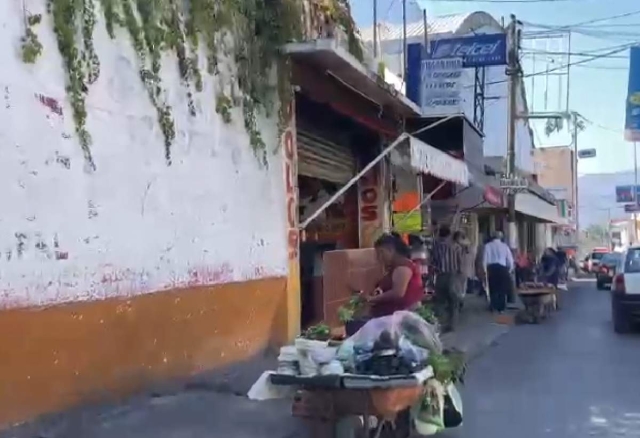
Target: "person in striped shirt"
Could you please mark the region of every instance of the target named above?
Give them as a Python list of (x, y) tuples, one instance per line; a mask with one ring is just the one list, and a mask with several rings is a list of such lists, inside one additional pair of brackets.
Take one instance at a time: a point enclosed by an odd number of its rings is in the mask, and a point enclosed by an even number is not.
[(450, 229), (445, 226), (440, 227), (437, 240), (434, 242), (432, 252), (432, 265), (436, 271), (435, 294), (435, 309), (442, 327), (443, 332), (451, 331), (455, 330), (459, 314), (460, 306), (460, 298), (457, 288), (457, 279), (462, 275), (463, 263), (463, 254), (462, 247), (452, 240)]

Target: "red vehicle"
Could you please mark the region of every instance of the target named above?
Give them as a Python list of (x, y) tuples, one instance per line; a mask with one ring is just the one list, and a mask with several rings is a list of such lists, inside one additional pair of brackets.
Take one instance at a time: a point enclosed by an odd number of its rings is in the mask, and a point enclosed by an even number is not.
[(582, 263), (582, 271), (589, 273), (593, 273), (597, 272), (600, 262), (605, 255), (610, 253), (609, 249), (605, 247), (596, 247), (586, 256)]

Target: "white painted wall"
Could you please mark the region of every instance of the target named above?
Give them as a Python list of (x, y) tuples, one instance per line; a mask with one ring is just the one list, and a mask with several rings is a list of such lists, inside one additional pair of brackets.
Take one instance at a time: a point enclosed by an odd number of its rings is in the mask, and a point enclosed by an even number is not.
[[(286, 274), (285, 194), (281, 154), (270, 154), (268, 170), (260, 167), (251, 150), (239, 111), (234, 112), (234, 125), (225, 125), (215, 111), (214, 78), (205, 77), (204, 92), (195, 94), (197, 117), (188, 115), (185, 89), (180, 84), (176, 60), (170, 55), (164, 59), (163, 80), (176, 122), (177, 135), (173, 148), (173, 166), (165, 166), (163, 141), (154, 110), (139, 78), (137, 62), (126, 31), (120, 29), (115, 42), (106, 35), (99, 2), (95, 1), (98, 20), (93, 41), (102, 66), (99, 80), (89, 89), (87, 127), (93, 138), (92, 150), (97, 169), (93, 174), (84, 173), (81, 149), (75, 136), (74, 124), (65, 91), (65, 76), (49, 16), (45, 13), (45, 0), (29, 0), (25, 3), (32, 14), (42, 14), (43, 22), (34, 28), (45, 49), (35, 65), (25, 65), (20, 58), (20, 39), (24, 32), (22, 1), (0, 1), (0, 90), (3, 94), (0, 123), (0, 307), (38, 305), (141, 294), (174, 287), (220, 283)], [(261, 120), (259, 128), (270, 150), (274, 150), (277, 142), (276, 120)], [(53, 98), (62, 104), (63, 116), (56, 115), (38, 100), (36, 93)], [(58, 252), (68, 254), (67, 260), (55, 260), (54, 240), (59, 242)], [(21, 256), (18, 252), (18, 234), (25, 234)], [(48, 246), (45, 250), (36, 249), (39, 241)]]

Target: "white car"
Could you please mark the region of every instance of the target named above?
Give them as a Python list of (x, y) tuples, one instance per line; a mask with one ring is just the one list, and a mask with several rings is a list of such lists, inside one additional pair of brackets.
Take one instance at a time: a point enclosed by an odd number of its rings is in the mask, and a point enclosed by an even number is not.
[(615, 332), (620, 333), (624, 333), (630, 331), (631, 325), (634, 321), (640, 321), (640, 245), (634, 245), (625, 250), (619, 259), (612, 282), (611, 289), (611, 299), (613, 323)]

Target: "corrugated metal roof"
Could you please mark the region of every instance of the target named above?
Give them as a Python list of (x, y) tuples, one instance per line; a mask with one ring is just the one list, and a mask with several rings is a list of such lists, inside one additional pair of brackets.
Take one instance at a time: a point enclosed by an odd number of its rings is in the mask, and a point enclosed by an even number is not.
[[(488, 13), (480, 11), (470, 13), (447, 15), (430, 19), (427, 24), (429, 35), (446, 34), (467, 33), (474, 29), (486, 26), (493, 26), (500, 29), (499, 23)], [(379, 32), (378, 40), (385, 41), (401, 40), (403, 32), (402, 24), (394, 24), (382, 22), (378, 24)], [(423, 35), (424, 31), (423, 21), (418, 21), (407, 24), (407, 39)], [(373, 41), (373, 26), (361, 30), (360, 34), (363, 41), (368, 42)]]

